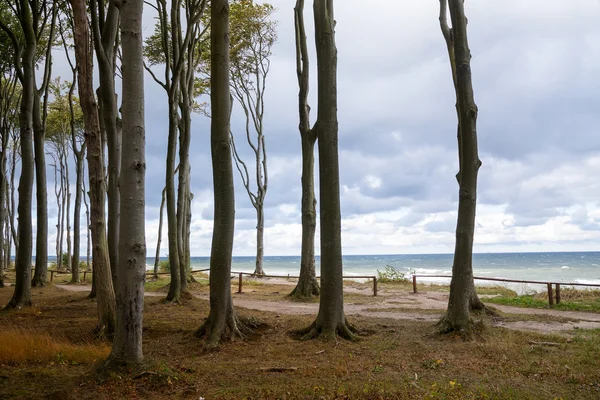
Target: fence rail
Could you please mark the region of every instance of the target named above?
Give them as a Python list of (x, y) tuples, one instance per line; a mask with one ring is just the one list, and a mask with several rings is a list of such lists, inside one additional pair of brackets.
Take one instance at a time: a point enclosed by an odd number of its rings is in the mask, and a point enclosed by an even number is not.
[[(242, 293), (243, 289), (243, 275), (244, 275), (262, 278), (272, 278), (295, 279), (299, 279), (299, 276), (281, 275), (257, 275), (252, 273), (235, 271), (230, 272), (235, 275), (230, 278), (234, 279), (236, 274), (238, 277), (238, 293)], [(373, 296), (377, 296), (378, 292), (378, 286), (377, 276), (360, 275), (362, 276), (342, 276), (343, 279), (373, 279)], [(53, 281), (55, 275), (69, 275), (72, 273), (53, 270), (47, 270), (50, 274), (50, 280)], [(155, 274), (154, 272), (147, 272), (147, 275), (170, 275), (170, 272), (160, 272)], [(198, 270), (193, 270), (189, 273), (194, 273), (210, 271), (210, 269), (202, 269)], [(87, 273), (93, 273), (90, 271), (81, 271), (84, 275), (84, 282), (85, 282)], [(320, 279), (320, 275), (315, 278)]]
[[(577, 286), (596, 287), (600, 287), (600, 284), (575, 283), (565, 282), (546, 281), (524, 280), (501, 278), (478, 277), (474, 276), (473, 280), (479, 280), (514, 283), (522, 283), (546, 285), (548, 293), (549, 305), (554, 305), (554, 299), (558, 305), (561, 301), (561, 286)], [(412, 275), (413, 287), (413, 293), (417, 293), (417, 277), (428, 278), (452, 278), (452, 276), (446, 275), (426, 275), (420, 274), (418, 275)], [(553, 293), (552, 285), (555, 285), (555, 293)]]

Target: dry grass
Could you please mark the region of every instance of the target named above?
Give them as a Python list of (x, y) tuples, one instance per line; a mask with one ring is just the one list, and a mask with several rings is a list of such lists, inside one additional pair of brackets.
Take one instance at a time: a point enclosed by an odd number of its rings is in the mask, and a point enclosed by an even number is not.
[(44, 332), (38, 332), (14, 326), (12, 327), (4, 327), (0, 329), (0, 363), (11, 363), (18, 364), (34, 362), (34, 363), (51, 362), (78, 364), (85, 363), (92, 363), (106, 358), (110, 352), (110, 348), (107, 343), (92, 342), (76, 344), (70, 343), (67, 340), (56, 337)]
[[(513, 331), (490, 327), (474, 340), (466, 341), (457, 336), (438, 336), (432, 323), (407, 320), (395, 320), (380, 318), (352, 317), (349, 321), (363, 331), (359, 342), (296, 341), (287, 332), (310, 324), (315, 316), (296, 316), (237, 309), (240, 316), (260, 319), (268, 325), (247, 340), (224, 343), (218, 352), (205, 352), (200, 341), (193, 334), (208, 314), (208, 301), (192, 298), (182, 305), (164, 303), (160, 297), (147, 297), (145, 301), (144, 324), (144, 353), (151, 366), (147, 375), (120, 373), (102, 377), (88, 365), (28, 362), (15, 364), (0, 362), (0, 399), (42, 398), (77, 399), (208, 399), (521, 399), (600, 399), (600, 331), (574, 330), (570, 338)], [(42, 332), (65, 343), (76, 345), (89, 343), (89, 333), (95, 325), (95, 303), (86, 298), (86, 293), (68, 293), (52, 287), (34, 290), (34, 302), (38, 309), (0, 314), (0, 327), (9, 326), (29, 332)], [(13, 292), (10, 288), (0, 289), (0, 304), (5, 304)], [(549, 341), (561, 343), (558, 347), (534, 346), (529, 341)], [(298, 367), (289, 372), (268, 372), (260, 368)], [(269, 284), (255, 288), (267, 292)]]

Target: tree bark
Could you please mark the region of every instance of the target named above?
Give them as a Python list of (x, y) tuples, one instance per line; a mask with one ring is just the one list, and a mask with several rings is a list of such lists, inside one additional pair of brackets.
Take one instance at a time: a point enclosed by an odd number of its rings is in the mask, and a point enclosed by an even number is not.
[(91, 49), (89, 45), (90, 39), (85, 0), (71, 0), (74, 18), (74, 40), (78, 74), (78, 88), (85, 128), (86, 142), (88, 147), (87, 158), (88, 163), (91, 230), (93, 247), (93, 263), (98, 315), (97, 333), (111, 336), (115, 328), (115, 295), (110, 268), (110, 264), (106, 234), (105, 211), (105, 177), (102, 156), (102, 145), (98, 109), (93, 88), (93, 70)]
[(119, 9), (113, 0), (109, 2), (106, 12), (98, 8), (104, 8), (104, 1), (97, 6), (97, 0), (92, 0), (90, 4), (92, 20), (92, 30), (95, 52), (98, 63), (99, 81), (100, 86), (98, 93), (101, 111), (102, 127), (105, 134), (108, 152), (108, 183), (107, 187), (108, 199), (108, 227), (107, 238), (113, 285), (116, 275), (114, 268), (118, 265), (118, 253), (120, 225), (120, 204), (119, 177), (121, 165), (121, 133), (117, 107), (117, 99), (115, 91), (115, 71), (114, 66), (116, 47), (116, 41), (119, 23)]
[(139, 364), (143, 361), (142, 346), (142, 330), (144, 299), (144, 285), (146, 265), (145, 218), (145, 173), (146, 167), (145, 150), (144, 101), (144, 74), (142, 44), (142, 22), (143, 0), (128, 0), (122, 4), (122, 20), (121, 24), (123, 79), (123, 139), (120, 182), (122, 182), (121, 214), (123, 222), (120, 226), (119, 255), (118, 259), (121, 264), (117, 269), (117, 325), (112, 350), (107, 363), (113, 366)]
[(478, 154), (476, 123), (478, 110), (474, 100), (470, 62), (471, 57), (467, 36), (467, 21), (464, 11), (463, 0), (449, 0), (448, 4), (451, 17), (452, 29), (448, 28), (446, 21), (446, 0), (440, 0), (440, 22), (442, 31), (447, 44), (455, 88), (458, 123), (459, 167), (458, 179), (459, 183), (459, 201), (456, 234), (456, 239), (449, 299), (447, 314), (440, 323), (442, 331), (459, 331), (469, 328), (472, 323), (469, 311), (485, 308), (476, 295), (473, 278), (472, 258), (476, 209), (477, 174), (481, 164)]
[(7, 157), (9, 132), (4, 126), (0, 126), (0, 130), (2, 147), (0, 154), (0, 288), (4, 287), (4, 271), (7, 267), (9, 262), (6, 257), (7, 251), (6, 244), (9, 240), (8, 232), (5, 228), (9, 225), (7, 216), (8, 216), (7, 208), (8, 204), (7, 194), (8, 190), (7, 173)]
[(162, 239), (163, 218), (163, 214), (165, 202), (165, 188), (162, 192), (162, 197), (159, 214), (159, 220), (158, 235), (156, 249), (154, 268), (154, 279), (158, 281), (158, 271), (160, 260), (160, 250)]
[(228, 0), (211, 0), (211, 75), (210, 79), (211, 95), (211, 150), (213, 174), (214, 200), (214, 223), (210, 262), (210, 315), (196, 333), (200, 337), (205, 338), (205, 345), (208, 349), (217, 347), (223, 339), (241, 337), (245, 327), (238, 318), (233, 306), (230, 279), (235, 216), (235, 207), (230, 130), (230, 109), (231, 105), (229, 81), (229, 7)]
[[(177, 213), (175, 183), (174, 178), (177, 143), (178, 117), (177, 105), (179, 97), (177, 87), (170, 89), (168, 94), (169, 102), (169, 122), (168, 145), (166, 163), (166, 181), (165, 185), (166, 191), (167, 220), (170, 276), (171, 277), (169, 290), (166, 300), (174, 302), (180, 302), (181, 290), (181, 278)], [(183, 173), (180, 164), (179, 173)]]
[[(32, 142), (33, 134), (33, 118), (34, 100), (36, 95), (35, 72), (35, 66), (34, 59), (37, 47), (37, 41), (32, 12), (29, 1), (21, 1), (21, 14), (19, 20), (25, 39), (24, 48), (20, 49), (17, 40), (13, 41), (15, 53), (15, 67), (18, 71), (22, 87), (19, 122), (20, 128), (21, 162), (21, 172), (18, 189), (18, 231), (17, 236), (18, 242), (15, 263), (16, 275), (15, 288), (13, 295), (6, 308), (19, 308), (31, 305), (31, 272), (32, 250), (32, 198), (34, 175), (34, 158)], [(1, 28), (8, 33), (7, 28), (4, 24)], [(22, 52), (21, 58), (17, 55)]]
[(79, 276), (80, 254), (80, 218), (82, 197), (84, 156), (85, 148), (81, 148), (75, 156), (76, 166), (76, 181), (74, 211), (73, 232), (73, 253), (71, 261), (72, 283), (77, 283), (80, 281)]
[[(34, 76), (34, 88), (35, 92), (33, 114), (34, 144), (36, 183), (36, 203), (37, 215), (36, 228), (37, 232), (36, 237), (36, 250), (35, 271), (32, 283), (33, 287), (41, 287), (46, 285), (47, 281), (48, 253), (48, 221), (46, 167), (44, 146), (45, 136), (45, 124), (47, 113), (49, 81), (51, 76), (52, 56), (52, 50), (54, 39), (54, 33), (58, 12), (58, 7), (53, 7), (48, 42), (46, 45), (46, 56), (42, 87), (38, 92), (36, 85)], [(40, 96), (44, 95), (43, 108), (41, 110)]]
[(260, 276), (265, 274), (263, 267), (264, 245), (264, 213), (263, 208), (264, 204), (260, 204), (260, 206), (256, 208), (257, 214), (257, 223), (256, 230), (257, 240), (256, 261), (254, 275)]
[(313, 128), (318, 138), (321, 212), (320, 216), (321, 238), (321, 290), (319, 312), (315, 321), (311, 326), (304, 330), (306, 338), (321, 337), (333, 339), (338, 335), (349, 340), (354, 338), (354, 330), (346, 321), (343, 306), (343, 277), (341, 235), (341, 222), (339, 176), (337, 102), (337, 51), (335, 43), (333, 4), (333, 0), (314, 0), (315, 35), (317, 51), (318, 89), (318, 112), (316, 124)]
[(301, 179), (302, 189), (301, 211), (302, 221), (301, 267), (298, 283), (290, 295), (301, 298), (308, 298), (319, 295), (319, 286), (316, 278), (314, 241), (316, 228), (316, 199), (314, 189), (314, 146), (317, 138), (315, 132), (310, 129), (310, 108), (307, 101), (309, 88), (309, 62), (303, 12), (304, 14), (304, 0), (297, 0), (294, 10), (295, 20), (296, 55), (297, 73), (299, 88), (299, 126), (302, 148), (302, 175)]

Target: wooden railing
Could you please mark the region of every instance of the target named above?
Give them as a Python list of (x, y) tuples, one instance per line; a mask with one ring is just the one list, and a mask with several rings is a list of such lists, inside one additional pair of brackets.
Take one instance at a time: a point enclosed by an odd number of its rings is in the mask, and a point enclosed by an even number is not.
[[(600, 287), (600, 284), (577, 283), (546, 281), (520, 280), (503, 278), (475, 277), (472, 278), (476, 280), (481, 280), (501, 282), (515, 283), (538, 284), (547, 286), (549, 305), (554, 305), (554, 299), (557, 305), (561, 302), (561, 286), (577, 286), (596, 287)], [(412, 275), (413, 287), (413, 293), (417, 293), (417, 277), (428, 278), (452, 278), (452, 276), (444, 275), (420, 275)], [(555, 285), (555, 293), (553, 293), (552, 285)]]
[[(233, 271), (230, 273), (238, 275), (238, 293), (242, 293), (243, 287), (243, 276), (246, 275), (259, 278), (272, 278), (295, 279), (299, 279), (299, 276), (291, 276), (288, 274), (287, 276), (281, 275), (256, 275), (252, 273), (242, 272), (235, 272)], [(377, 296), (378, 291), (377, 284), (377, 276), (343, 276), (342, 279), (373, 279), (373, 296)], [(315, 278), (320, 279), (320, 275)], [(232, 275), (232, 279), (236, 278)]]

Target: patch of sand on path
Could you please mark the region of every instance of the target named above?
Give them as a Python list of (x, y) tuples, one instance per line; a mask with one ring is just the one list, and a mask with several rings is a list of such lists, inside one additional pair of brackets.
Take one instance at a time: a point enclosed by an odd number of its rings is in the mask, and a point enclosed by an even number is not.
[[(447, 306), (448, 294), (443, 292), (420, 292), (416, 294), (405, 291), (388, 291), (383, 295), (381, 303), (359, 304), (345, 303), (344, 308), (347, 315), (404, 320), (417, 320), (434, 322), (440, 319)], [(600, 328), (600, 314), (596, 313), (537, 309), (513, 307), (493, 304), (493, 308), (507, 314), (536, 315), (565, 318), (570, 320), (565, 322), (551, 321), (506, 321), (498, 320), (492, 325), (511, 329), (550, 333), (567, 334), (575, 329), (591, 329)], [(235, 306), (248, 309), (291, 315), (317, 315), (319, 303), (301, 303), (283, 300), (279, 301), (270, 301), (250, 299), (240, 295), (234, 294), (233, 298)], [(82, 292), (91, 290), (89, 285), (64, 285), (58, 284), (54, 286), (65, 290)], [(270, 278), (269, 283), (286, 284), (295, 284), (284, 279), (274, 279)], [(366, 294), (365, 290), (352, 287), (344, 287), (345, 291)], [(146, 292), (145, 296), (160, 297), (166, 294), (157, 292)], [(194, 294), (198, 298), (208, 301), (208, 294)], [(439, 309), (439, 313), (434, 312)]]

